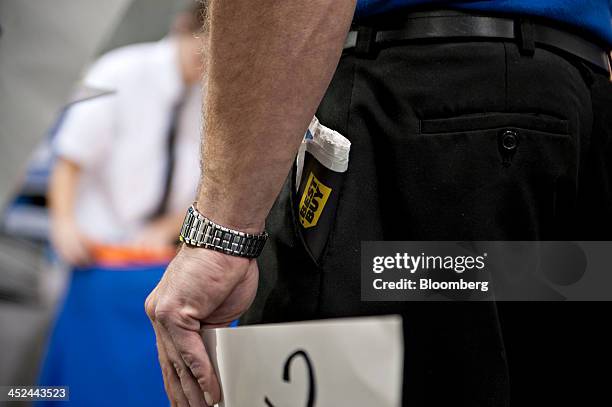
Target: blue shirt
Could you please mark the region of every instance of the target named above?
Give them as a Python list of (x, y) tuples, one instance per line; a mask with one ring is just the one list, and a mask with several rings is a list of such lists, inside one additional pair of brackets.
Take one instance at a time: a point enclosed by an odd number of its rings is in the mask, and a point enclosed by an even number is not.
[(482, 0), (478, 1), (462, 0), (358, 0), (356, 18), (370, 16), (397, 9), (418, 6), (436, 4), (442, 7), (489, 12), (506, 13), (542, 17), (568, 24), (590, 32), (598, 38), (612, 46), (612, 0)]

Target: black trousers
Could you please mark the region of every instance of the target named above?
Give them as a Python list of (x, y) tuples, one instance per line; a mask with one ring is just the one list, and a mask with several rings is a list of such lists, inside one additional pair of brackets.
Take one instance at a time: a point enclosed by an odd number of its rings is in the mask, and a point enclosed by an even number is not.
[[(545, 350), (547, 340), (571, 341), (554, 335), (555, 322), (564, 323), (568, 308), (535, 304), (502, 304), (501, 322), (496, 303), (369, 303), (360, 301), (360, 242), (367, 240), (521, 240), (604, 239), (610, 236), (610, 118), (612, 86), (603, 75), (593, 72), (580, 61), (538, 48), (533, 56), (523, 56), (515, 42), (470, 42), (405, 44), (385, 48), (369, 59), (345, 54), (317, 114), (321, 122), (348, 137), (352, 143), (349, 168), (341, 190), (334, 224), (323, 257), (314, 260), (304, 248), (297, 219), (294, 180), (290, 176), (267, 222), (272, 239), (260, 261), (262, 277), (260, 293), (245, 322), (269, 322), (396, 313), (404, 317), (405, 356), (403, 401), (405, 406), (509, 406), (511, 383), (518, 383), (528, 395), (528, 385), (519, 379), (534, 366), (529, 356)], [(507, 130), (514, 131), (516, 146), (507, 149)], [(544, 349), (530, 349), (528, 337), (535, 336)], [(512, 338), (510, 361), (504, 346), (504, 336)], [(544, 318), (550, 331), (543, 332), (538, 318)]]

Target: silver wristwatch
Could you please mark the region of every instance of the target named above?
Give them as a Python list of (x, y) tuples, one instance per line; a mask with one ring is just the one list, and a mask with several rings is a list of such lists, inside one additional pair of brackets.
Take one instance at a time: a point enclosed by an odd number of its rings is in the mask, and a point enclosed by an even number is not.
[(198, 212), (194, 205), (191, 205), (188, 210), (181, 229), (179, 240), (190, 246), (201, 247), (210, 249), (236, 256), (251, 258), (258, 257), (262, 251), (268, 236), (265, 231), (260, 234), (251, 234), (230, 229), (217, 224)]

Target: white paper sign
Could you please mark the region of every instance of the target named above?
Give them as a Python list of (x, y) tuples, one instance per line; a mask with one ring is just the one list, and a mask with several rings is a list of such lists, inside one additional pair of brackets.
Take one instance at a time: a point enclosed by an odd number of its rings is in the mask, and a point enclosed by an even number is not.
[(387, 316), (328, 320), (298, 323), (274, 324), (207, 330), (203, 335), (207, 348), (219, 375), (224, 399), (220, 407), (358, 407), (362, 406), (397, 407), (401, 404), (403, 353), (402, 322), (400, 316)]

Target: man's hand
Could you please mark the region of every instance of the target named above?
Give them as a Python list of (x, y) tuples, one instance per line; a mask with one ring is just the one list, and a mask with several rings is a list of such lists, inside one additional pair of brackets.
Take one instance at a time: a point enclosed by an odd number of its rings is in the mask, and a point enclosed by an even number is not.
[(160, 364), (162, 369), (166, 391), (173, 407), (208, 406), (221, 401), (221, 392), (218, 380), (201, 337), (201, 329), (216, 327), (227, 326), (247, 310), (255, 296), (258, 283), (258, 268), (255, 260), (237, 257), (202, 248), (192, 248), (184, 246), (169, 266), (160, 282), (146, 300), (145, 308), (155, 330)]
[(54, 248), (61, 258), (67, 263), (74, 266), (85, 266), (91, 262), (91, 254), (89, 248), (89, 241), (81, 232), (78, 227), (75, 220), (71, 218), (53, 218), (51, 228), (51, 241)]

